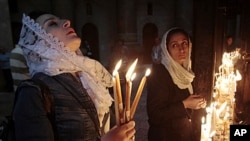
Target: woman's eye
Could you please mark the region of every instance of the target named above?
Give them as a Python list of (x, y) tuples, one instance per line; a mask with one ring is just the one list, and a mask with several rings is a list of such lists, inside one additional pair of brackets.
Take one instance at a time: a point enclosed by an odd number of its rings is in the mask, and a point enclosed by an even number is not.
[(56, 26), (58, 24), (56, 22), (52, 21), (48, 23), (48, 26)]
[(183, 43), (184, 46), (188, 46), (188, 43), (186, 42)]
[(174, 48), (178, 47), (177, 44), (173, 44), (172, 47)]

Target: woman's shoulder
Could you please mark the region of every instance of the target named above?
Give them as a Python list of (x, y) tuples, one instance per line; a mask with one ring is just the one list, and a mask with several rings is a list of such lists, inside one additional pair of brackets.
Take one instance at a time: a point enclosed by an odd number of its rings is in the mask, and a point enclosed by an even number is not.
[(159, 72), (167, 72), (167, 70), (163, 64), (159, 63), (153, 63), (152, 66), (152, 72), (159, 73), (160, 73), (159, 75), (160, 75), (162, 74)]
[(171, 77), (168, 71), (163, 64), (159, 63), (161, 64), (152, 64), (151, 73), (149, 77), (158, 79), (159, 80), (163, 80), (164, 77), (164, 81), (165, 80), (171, 79)]

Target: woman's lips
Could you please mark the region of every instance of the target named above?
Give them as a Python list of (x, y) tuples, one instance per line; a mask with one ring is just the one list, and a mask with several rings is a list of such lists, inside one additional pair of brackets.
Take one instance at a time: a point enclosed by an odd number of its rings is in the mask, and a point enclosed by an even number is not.
[(67, 33), (66, 35), (72, 34), (76, 34), (74, 30), (72, 29), (70, 29)]

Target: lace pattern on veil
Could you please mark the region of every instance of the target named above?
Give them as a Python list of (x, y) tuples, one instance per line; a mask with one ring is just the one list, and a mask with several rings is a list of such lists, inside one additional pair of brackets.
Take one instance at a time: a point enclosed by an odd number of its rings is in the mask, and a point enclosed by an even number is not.
[(89, 95), (94, 103), (98, 113), (100, 122), (101, 123), (104, 113), (108, 112), (113, 100), (109, 93), (107, 87), (112, 87), (112, 77), (110, 73), (98, 62), (82, 55), (79, 50), (76, 52), (71, 52), (64, 44), (51, 34), (46, 32), (41, 26), (28, 16), (27, 17), (24, 13), (22, 21), (23, 25), (20, 36), (19, 44), (22, 48), (25, 56), (32, 76), (38, 72), (42, 72), (48, 75), (52, 76), (64, 73), (78, 72), (83, 86), (87, 91)]

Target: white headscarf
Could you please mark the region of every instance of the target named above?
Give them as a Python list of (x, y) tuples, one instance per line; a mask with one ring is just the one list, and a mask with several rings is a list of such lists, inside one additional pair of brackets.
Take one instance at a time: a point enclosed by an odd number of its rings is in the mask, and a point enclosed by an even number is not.
[(189, 50), (188, 55), (182, 67), (182, 65), (181, 65), (177, 62), (173, 60), (167, 49), (166, 40), (169, 33), (171, 31), (175, 29), (179, 29), (176, 27), (167, 31), (164, 35), (161, 42), (160, 46), (162, 50), (162, 58), (161, 62), (169, 72), (173, 80), (174, 84), (176, 84), (180, 89), (184, 89), (188, 88), (190, 94), (193, 94), (193, 88), (191, 82), (193, 81), (194, 77), (194, 73), (192, 72), (191, 65), (191, 54), (192, 44), (189, 37)]
[(99, 119), (101, 125), (104, 114), (108, 112), (113, 100), (109, 93), (107, 87), (112, 87), (112, 77), (110, 73), (98, 62), (82, 55), (80, 51), (75, 52), (71, 52), (69, 48), (65, 46), (63, 42), (60, 41), (55, 37), (51, 34), (46, 32), (41, 26), (28, 16), (27, 17), (24, 13), (22, 21), (23, 25), (20, 36), (19, 44), (23, 49), (24, 54), (26, 58), (30, 71), (31, 76), (39, 72), (42, 72), (50, 76), (52, 76), (64, 73), (72, 73), (77, 72), (80, 77), (81, 82), (83, 86), (87, 91), (89, 95), (94, 103), (98, 113)]

